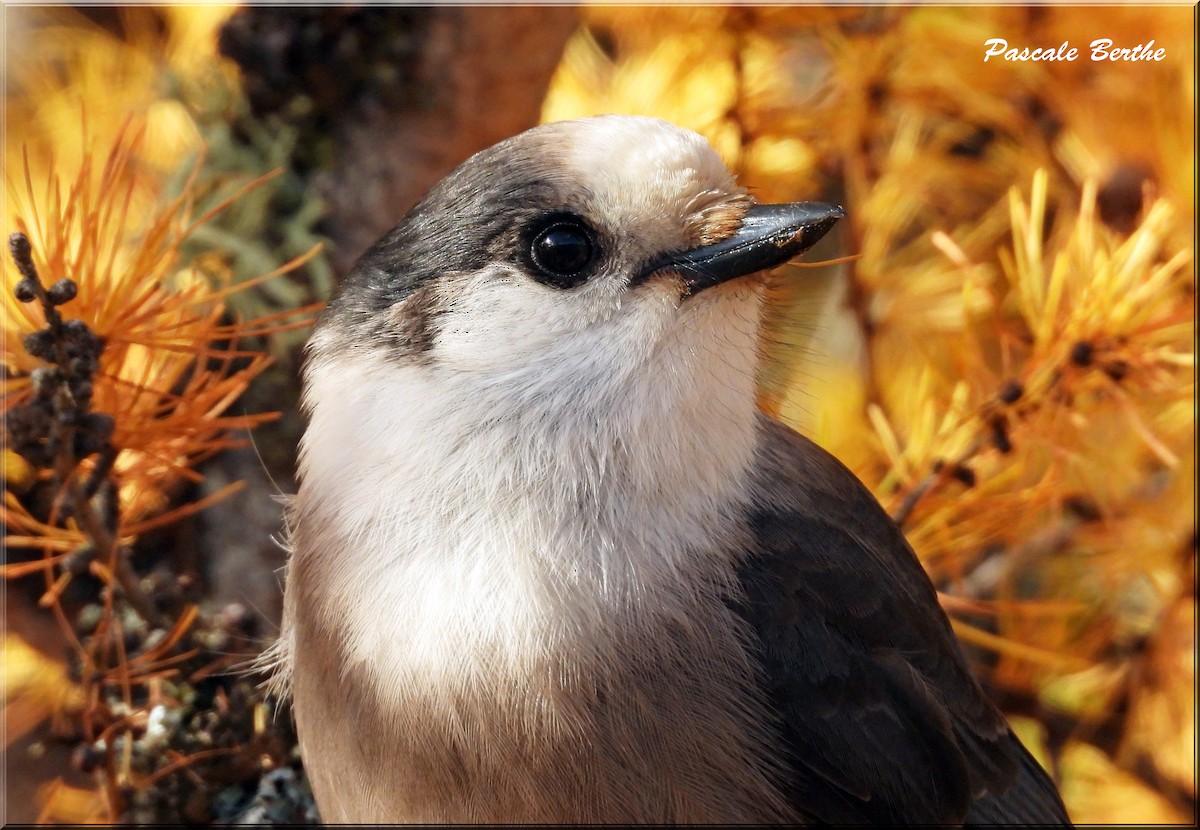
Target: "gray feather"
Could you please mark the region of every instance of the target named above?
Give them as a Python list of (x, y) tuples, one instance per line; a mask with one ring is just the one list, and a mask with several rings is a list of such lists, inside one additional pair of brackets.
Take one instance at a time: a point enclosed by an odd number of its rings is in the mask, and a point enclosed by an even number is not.
[(1033, 761), (969, 671), (931, 583), (902, 534), (870, 494), (846, 468), (812, 442), (763, 417), (751, 517), (757, 546), (739, 571), (745, 595), (738, 608), (757, 635), (765, 687), (779, 714), (777, 728), (794, 772), (790, 795), (799, 812), (818, 822), (959, 824), (964, 821), (1068, 823), (1066, 813), (1049, 778)]

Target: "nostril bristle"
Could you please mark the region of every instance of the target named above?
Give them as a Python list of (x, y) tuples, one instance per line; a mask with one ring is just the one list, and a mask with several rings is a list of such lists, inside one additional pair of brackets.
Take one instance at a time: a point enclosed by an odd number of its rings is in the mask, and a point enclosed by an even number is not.
[(740, 227), (752, 200), (746, 194), (739, 194), (732, 198), (723, 194), (721, 201), (702, 209), (695, 215), (694, 232), (689, 234), (694, 245), (710, 245), (732, 236)]

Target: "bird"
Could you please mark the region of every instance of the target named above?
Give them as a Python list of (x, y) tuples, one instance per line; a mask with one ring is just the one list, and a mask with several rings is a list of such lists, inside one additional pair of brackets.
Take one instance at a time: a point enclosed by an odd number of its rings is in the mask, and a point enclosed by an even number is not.
[(481, 151), (450, 173), (356, 263), (325, 308), (306, 345), (297, 490), (288, 508), (289, 547), (280, 635), (267, 657), (274, 691), (289, 698), (303, 762), (323, 821), (367, 823), (1070, 824), (1058, 790), (975, 680), (927, 575), (902, 533), (865, 486), (826, 450), (758, 410), (756, 376), (768, 274), (807, 250), (846, 214), (841, 206), (816, 202), (762, 204), (738, 181), (704, 137), (658, 118), (604, 115), (540, 125)]

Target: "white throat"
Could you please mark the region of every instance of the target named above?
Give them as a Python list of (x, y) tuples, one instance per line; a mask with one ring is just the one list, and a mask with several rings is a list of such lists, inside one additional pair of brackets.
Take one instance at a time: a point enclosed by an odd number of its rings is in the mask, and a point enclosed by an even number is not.
[[(319, 614), (346, 634), (347, 658), (373, 668), (389, 688), (417, 677), (460, 675), (467, 684), (480, 654), (522, 674), (560, 648), (583, 651), (601, 620), (624, 619), (642, 605), (660, 608), (690, 601), (687, 592), (732, 576), (720, 536), (738, 507), (755, 440), (755, 376), (759, 291), (744, 284), (698, 298), (672, 314), (674, 324), (650, 348), (631, 348), (632, 336), (645, 336), (646, 320), (620, 316), (606, 339), (565, 345), (563, 355), (543, 355), (524, 374), (491, 386), (473, 372), (446, 372), (435, 366), (393, 362), (376, 350), (340, 350), (328, 331), (315, 337), (306, 382), (311, 421), (302, 450), (295, 561), (323, 584)], [(411, 649), (380, 649), (381, 641), (411, 642)]]

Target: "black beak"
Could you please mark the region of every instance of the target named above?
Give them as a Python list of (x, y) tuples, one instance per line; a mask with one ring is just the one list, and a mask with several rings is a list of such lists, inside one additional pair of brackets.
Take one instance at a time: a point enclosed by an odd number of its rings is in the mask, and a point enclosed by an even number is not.
[(666, 270), (677, 272), (683, 277), (689, 295), (726, 281), (781, 265), (810, 248), (826, 234), (837, 220), (846, 214), (841, 207), (817, 202), (753, 205), (743, 219), (742, 225), (731, 237), (716, 243), (669, 256), (657, 262), (647, 273)]

